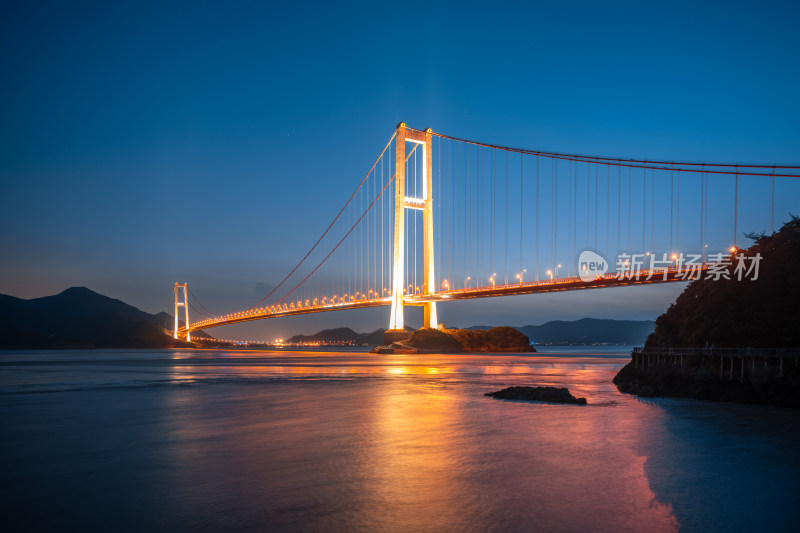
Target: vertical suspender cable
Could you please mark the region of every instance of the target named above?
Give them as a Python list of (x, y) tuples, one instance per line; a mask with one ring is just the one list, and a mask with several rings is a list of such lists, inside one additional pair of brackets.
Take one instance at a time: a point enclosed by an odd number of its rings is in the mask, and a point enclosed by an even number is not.
[(552, 249), (553, 253), (552, 258), (552, 266), (557, 278), (557, 272), (556, 267), (557, 263), (556, 256), (556, 211), (557, 177), (557, 168), (558, 160), (554, 158), (553, 164), (551, 191), (551, 211), (552, 223), (551, 221), (552, 229)]
[(618, 183), (617, 187), (618, 191), (618, 200), (617, 207), (618, 219), (617, 228), (618, 232), (617, 245), (617, 253), (621, 252), (620, 251), (621, 245), (621, 168), (622, 167), (618, 166)]
[(599, 186), (599, 164), (595, 164), (595, 205), (594, 212), (595, 222), (594, 220), (595, 230), (594, 241), (595, 251), (598, 247), (598, 208)]
[(520, 253), (520, 274), (522, 277), (523, 265), (523, 197), (523, 186), (524, 176), (523, 167), (524, 163), (523, 159), (523, 155), (524, 154), (520, 153), (520, 235), (519, 239)]
[(654, 201), (655, 191), (655, 168), (651, 172), (651, 215), (650, 219), (651, 223), (651, 244), (650, 249), (651, 253), (655, 253), (654, 246), (655, 248), (654, 239), (654, 231), (655, 205)]
[[(363, 290), (363, 269), (364, 265), (363, 246), (363, 225), (359, 224), (358, 232), (359, 238), (359, 242), (357, 243), (359, 258), (358, 282), (359, 292)], [(363, 212), (363, 196), (364, 196), (363, 192), (359, 196), (359, 214)]]
[(630, 253), (631, 251), (631, 193), (632, 188), (631, 175), (631, 169), (629, 166), (628, 193), (628, 231), (627, 252)]
[[(466, 145), (465, 158), (465, 187), (466, 203), (465, 218), (466, 222), (465, 226), (466, 230), (465, 243), (465, 272), (469, 273), (472, 262), (472, 234), (473, 212), (469, 166), (469, 145)], [(466, 277), (472, 277), (468, 273)]]
[[(385, 216), (384, 207), (384, 195), (381, 195), (380, 214), (380, 224), (381, 246), (381, 281), (380, 288), (381, 288), (379, 296), (382, 298), (384, 295), (384, 290), (385, 286), (384, 281), (384, 220)], [(384, 174), (384, 161), (382, 156), (381, 161), (381, 185), (383, 185), (385, 177)]]
[(738, 187), (739, 177), (738, 166), (736, 167), (735, 184), (735, 188), (734, 211), (734, 239), (733, 243), (734, 249), (737, 245), (738, 221)]
[(508, 219), (509, 185), (508, 151), (505, 151), (505, 180), (504, 193), (505, 199), (504, 208), (505, 216), (505, 284), (508, 285)]
[(643, 169), (643, 178), (642, 182), (643, 186), (643, 193), (642, 210), (643, 214), (642, 225), (642, 252), (644, 255), (646, 251), (646, 171), (647, 170)]
[(706, 250), (706, 261), (707, 259), (707, 250), (708, 244), (710, 240), (708, 230), (708, 218), (710, 209), (709, 190), (709, 186), (710, 176), (706, 173), (705, 193), (706, 201), (706, 206), (704, 216), (704, 228), (705, 240), (704, 247)]
[(606, 164), (607, 174), (607, 193), (606, 198), (607, 202), (606, 211), (606, 241), (605, 252), (608, 256), (610, 245), (609, 239), (610, 233), (610, 166)]
[[(373, 278), (373, 290), (377, 292), (378, 287), (377, 282), (377, 266), (378, 262), (377, 245), (377, 240), (378, 236), (377, 229), (377, 216), (380, 210), (376, 208), (376, 211), (372, 213), (373, 227), (373, 234), (372, 238), (373, 254), (372, 252), (373, 260), (372, 270)], [(373, 195), (378, 191), (377, 174), (376, 170), (373, 180)]]
[(590, 183), (591, 167), (590, 163), (587, 162), (587, 189), (586, 220), (586, 248), (589, 249), (591, 244), (590, 239), (590, 209), (591, 187)]
[(701, 259), (703, 254), (704, 235), (703, 233), (704, 229), (703, 222), (703, 213), (705, 202), (705, 174), (701, 172), (700, 189), (700, 208), (699, 217), (700, 239), (699, 241), (701, 253)]
[(673, 224), (674, 202), (674, 168), (671, 173), (671, 180), (670, 185), (671, 189), (670, 200), (670, 253), (674, 252), (673, 243)]
[[(770, 176), (770, 187), (769, 191), (770, 195), (769, 204), (769, 228), (770, 234), (774, 234), (774, 202), (775, 184), (775, 180), (774, 176)], [(775, 168), (773, 167), (772, 173), (775, 174)]]
[(490, 262), (489, 269), (493, 277), (494, 269), (494, 253), (495, 247), (494, 248), (495, 227), (494, 229), (495, 221), (495, 197), (494, 174), (494, 164), (495, 150), (490, 150), (490, 200), (491, 204), (490, 213)]
[(467, 230), (466, 237), (466, 256), (465, 271), (469, 279), (467, 285), (471, 284), (472, 273), (474, 246), (473, 228), (474, 218), (473, 191), (472, 189), (471, 162), (470, 146), (468, 144), (467, 148), (465, 162), (465, 176), (467, 205), (466, 218), (467, 222), (466, 226)]
[(539, 282), (539, 200), (540, 190), (539, 186), (540, 180), (539, 181), (540, 171), (540, 158), (538, 155), (536, 158), (536, 206), (535, 210), (536, 222), (535, 226), (536, 234), (536, 281)]
[(567, 199), (568, 205), (568, 248), (567, 253), (569, 258), (568, 267), (568, 275), (571, 276), (571, 267), (573, 255), (572, 230), (572, 170), (573, 168), (572, 161), (569, 161), (568, 168), (568, 195)]
[(680, 249), (680, 199), (681, 201), (680, 192), (680, 169), (677, 173), (677, 177), (676, 206), (676, 252), (679, 253)]
[[(371, 209), (368, 213), (368, 217), (365, 221), (367, 234), (366, 251), (366, 255), (365, 260), (367, 268), (366, 290), (369, 297), (370, 295), (371, 288), (372, 286), (372, 278), (374, 274), (374, 259), (376, 255), (374, 248), (374, 231), (371, 232), (372, 226), (370, 223), (370, 219), (374, 220), (374, 213)], [(373, 198), (374, 190), (374, 177), (373, 175), (372, 186), (369, 191), (368, 199)]]

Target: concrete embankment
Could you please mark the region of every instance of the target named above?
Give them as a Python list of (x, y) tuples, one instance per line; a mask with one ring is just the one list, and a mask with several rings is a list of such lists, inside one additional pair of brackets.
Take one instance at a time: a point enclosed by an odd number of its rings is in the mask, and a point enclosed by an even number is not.
[(634, 349), (631, 362), (621, 369), (613, 381), (620, 391), (641, 396), (661, 396), (682, 397), (716, 401), (726, 401), (800, 407), (800, 351), (785, 349), (757, 350), (749, 349), (714, 349)]

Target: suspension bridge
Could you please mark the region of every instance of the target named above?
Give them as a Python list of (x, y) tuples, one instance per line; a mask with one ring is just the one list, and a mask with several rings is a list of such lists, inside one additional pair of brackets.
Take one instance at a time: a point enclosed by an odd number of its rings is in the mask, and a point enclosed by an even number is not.
[[(404, 306), (423, 306), (423, 328), (437, 328), (437, 303), (453, 300), (686, 281), (697, 278), (738, 253), (742, 229), (769, 234), (775, 230), (776, 208), (776, 187), (796, 187), (800, 166), (665, 161), (577, 155), (501, 146), (449, 136), (429, 129), (419, 130), (400, 123), (374, 163), (316, 242), (289, 273), (259, 303), (235, 312), (215, 315), (199, 302), (186, 283), (174, 285), (174, 337), (190, 340), (192, 331), (243, 322), (295, 315), (382, 306), (390, 307), (388, 331), (404, 331)], [(190, 323), (189, 307), (202, 319)]]

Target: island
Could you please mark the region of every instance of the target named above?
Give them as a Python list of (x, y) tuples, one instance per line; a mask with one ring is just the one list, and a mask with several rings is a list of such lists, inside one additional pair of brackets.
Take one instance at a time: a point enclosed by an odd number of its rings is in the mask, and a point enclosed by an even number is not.
[(420, 329), (404, 335), (405, 339), (398, 339), (397, 334), (385, 337), (387, 342), (371, 351), (374, 353), (382, 354), (405, 353), (459, 353), (478, 352), (501, 353), (531, 353), (536, 351), (531, 344), (528, 336), (509, 326), (502, 326), (483, 330), (455, 329)]

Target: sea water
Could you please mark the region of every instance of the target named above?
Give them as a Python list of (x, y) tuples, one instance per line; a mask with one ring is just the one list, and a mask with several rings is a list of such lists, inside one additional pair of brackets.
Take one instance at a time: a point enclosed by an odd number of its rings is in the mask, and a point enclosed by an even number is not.
[[(644, 399), (619, 393), (610, 380), (629, 359), (626, 347), (546, 347), (535, 355), (382, 355), (336, 350), (324, 352), (169, 350), (127, 350), (0, 352), (0, 507), (5, 530), (80, 531), (460, 531), (795, 531), (800, 521), (800, 410), (676, 399)], [(512, 385), (560, 386), (589, 401), (586, 406), (504, 401), (483, 395)]]

